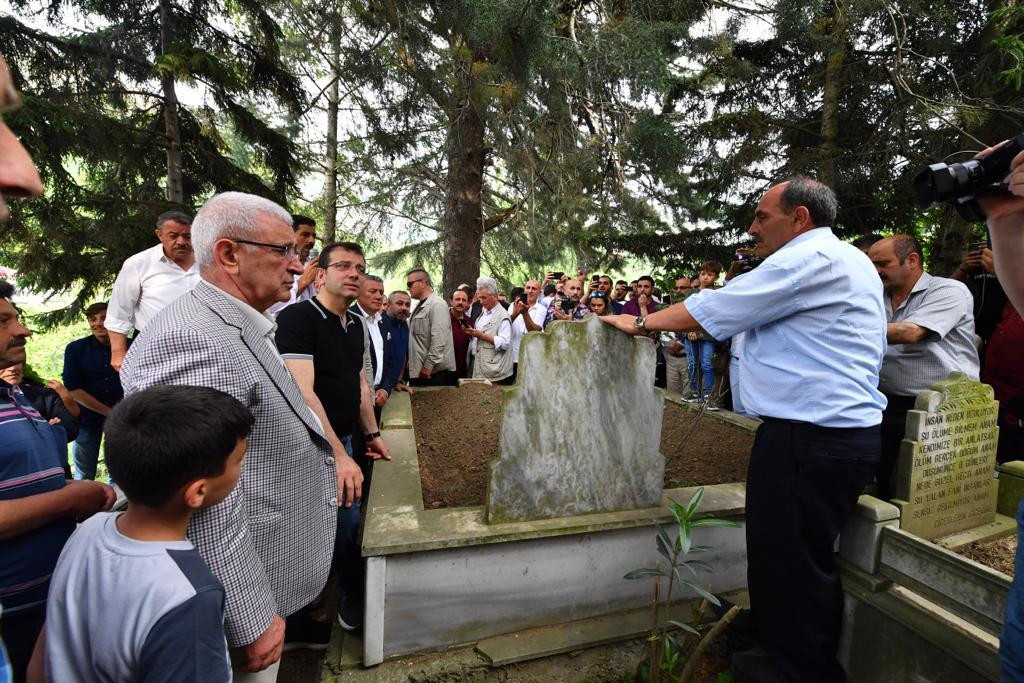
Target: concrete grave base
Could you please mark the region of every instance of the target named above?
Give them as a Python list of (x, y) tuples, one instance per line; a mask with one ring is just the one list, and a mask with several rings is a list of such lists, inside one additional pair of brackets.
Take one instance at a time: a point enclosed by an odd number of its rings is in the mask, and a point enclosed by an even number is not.
[[(369, 666), (400, 655), (441, 650), (523, 630), (578, 621), (650, 606), (652, 580), (625, 580), (622, 576), (634, 569), (653, 566), (661, 559), (654, 544), (658, 524), (671, 531), (675, 520), (664, 505), (670, 497), (685, 504), (695, 489), (666, 489), (661, 506), (548, 519), (488, 524), (485, 506), (426, 510), (423, 505), (409, 396), (396, 395), (387, 403), (382, 430), (394, 460), (376, 467), (366, 510), (362, 547), (368, 568), (362, 665)], [(729, 593), (746, 588), (746, 559), (743, 529), (699, 528), (693, 542), (713, 548), (698, 558), (715, 568), (715, 573), (697, 575), (703, 586), (717, 593)], [(742, 522), (745, 487), (741, 484), (707, 486), (700, 510)], [(695, 594), (677, 591), (675, 599), (693, 598)]]

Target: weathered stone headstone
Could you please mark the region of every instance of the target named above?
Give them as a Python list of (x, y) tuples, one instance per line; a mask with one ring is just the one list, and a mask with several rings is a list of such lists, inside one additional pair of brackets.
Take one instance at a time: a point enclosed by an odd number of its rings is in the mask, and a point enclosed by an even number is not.
[(900, 527), (925, 539), (932, 539), (991, 522), (995, 519), (998, 483), (994, 476), (998, 430), (997, 422), (998, 404), (989, 385), (967, 379), (963, 373), (955, 372), (946, 380), (937, 383), (917, 397), (914, 410), (908, 412), (905, 438), (902, 443), (899, 463), (896, 504), (901, 508)]
[(653, 387), (657, 349), (648, 339), (631, 337), (600, 322), (594, 315), (581, 322), (558, 321), (549, 325), (545, 332), (528, 334), (523, 338), (516, 386), (506, 392), (498, 458), (490, 463), (488, 522), (523, 521), (656, 506), (661, 504), (665, 460), (659, 451), (664, 399)]

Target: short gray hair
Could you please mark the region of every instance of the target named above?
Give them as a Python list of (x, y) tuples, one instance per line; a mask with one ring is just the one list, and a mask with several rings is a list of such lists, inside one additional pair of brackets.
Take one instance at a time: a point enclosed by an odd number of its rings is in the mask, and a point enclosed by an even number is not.
[(407, 298), (411, 298), (407, 292), (403, 290), (394, 290), (388, 297), (388, 303), (394, 303), (396, 296), (403, 296)]
[(800, 206), (807, 208), (812, 222), (817, 227), (834, 226), (838, 208), (838, 202), (835, 194), (832, 189), (820, 182), (804, 176), (795, 176), (784, 181), (786, 185), (780, 197), (780, 207), (788, 213)]
[(287, 224), (290, 230), (292, 223), (291, 214), (275, 202), (260, 196), (238, 192), (225, 192), (213, 196), (204, 204), (197, 214), (192, 225), (192, 240), (195, 256), (201, 270), (212, 266), (214, 262), (213, 246), (218, 240), (231, 237), (250, 240), (258, 238), (258, 218), (265, 216), (275, 218)]
[(476, 280), (476, 291), (479, 295), (480, 290), (487, 290), (493, 295), (498, 295), (498, 286), (496, 280), (490, 277), (482, 276)]
[(380, 276), (373, 274), (365, 274), (365, 280), (370, 281), (378, 282), (383, 284), (384, 280)]

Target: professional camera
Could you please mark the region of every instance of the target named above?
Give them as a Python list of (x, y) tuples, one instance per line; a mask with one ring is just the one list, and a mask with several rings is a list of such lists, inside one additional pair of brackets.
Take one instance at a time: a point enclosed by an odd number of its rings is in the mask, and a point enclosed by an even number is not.
[(1024, 132), (984, 157), (960, 163), (949, 164), (939, 163), (930, 165), (914, 178), (915, 192), (919, 205), (926, 210), (933, 208), (937, 203), (945, 202), (953, 204), (962, 218), (968, 221), (983, 221), (985, 216), (976, 198), (1007, 192), (1003, 179), (1008, 175), (1012, 159), (1024, 149)]

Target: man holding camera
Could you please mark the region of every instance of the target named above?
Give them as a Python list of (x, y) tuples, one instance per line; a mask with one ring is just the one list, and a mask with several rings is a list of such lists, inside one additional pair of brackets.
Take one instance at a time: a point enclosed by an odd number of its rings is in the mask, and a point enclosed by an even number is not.
[(564, 282), (563, 292), (555, 296), (546, 313), (543, 325), (545, 329), (553, 320), (579, 320), (589, 313), (589, 308), (581, 303), (583, 288), (581, 281), (577, 279), (569, 279)]
[(768, 656), (742, 652), (733, 657), (733, 671), (744, 680), (842, 681), (845, 676), (836, 658), (842, 620), (843, 595), (834, 556), (835, 539), (877, 465), (880, 447), (879, 425), (885, 398), (876, 388), (885, 342), (886, 322), (881, 283), (864, 255), (832, 234), (838, 204), (831, 189), (812, 179), (797, 177), (770, 188), (759, 202), (749, 234), (757, 240), (764, 263), (720, 290), (706, 289), (683, 302), (647, 316), (609, 316), (601, 319), (632, 335), (663, 331), (687, 332), (701, 328), (721, 340), (747, 331), (740, 358), (744, 382), (739, 387), (746, 410), (762, 419), (750, 457), (746, 495), (746, 534), (751, 617)]

